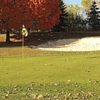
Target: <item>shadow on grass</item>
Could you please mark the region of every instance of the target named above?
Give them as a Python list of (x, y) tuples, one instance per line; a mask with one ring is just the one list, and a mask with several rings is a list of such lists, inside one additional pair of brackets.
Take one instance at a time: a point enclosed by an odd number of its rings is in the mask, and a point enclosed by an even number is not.
[[(87, 35), (79, 34), (81, 35), (77, 34), (65, 33), (67, 32), (63, 33), (63, 32), (58, 33), (46, 32), (36, 32), (32, 33), (29, 33), (28, 37), (23, 38), (25, 39), (25, 44), (24, 42), (25, 46), (30, 46), (28, 47), (35, 46), (36, 46), (40, 44), (46, 43), (46, 42), (55, 40), (60, 39), (76, 39), (81, 38), (88, 37)], [(11, 34), (10, 39), (11, 42), (10, 43), (6, 43), (4, 40), (4, 38), (3, 40), (0, 34), (0, 47), (11, 47), (22, 46), (22, 37), (20, 33), (16, 33), (18, 34)], [(93, 36), (93, 33), (92, 36), (89, 35), (89, 37), (94, 37)], [(76, 41), (71, 41), (74, 42)]]
[(96, 58), (100, 58), (100, 56), (97, 56), (93, 57), (86, 57), (89, 58), (94, 58), (92, 59)]
[[(67, 39), (71, 38), (70, 36), (71, 35), (65, 35), (67, 36), (58, 34), (54, 35), (56, 34), (53, 35), (53, 33), (46, 33), (48, 34), (44, 33), (46, 34), (40, 33), (31, 33), (27, 36), (29, 37), (24, 37), (24, 42), (25, 40), (24, 45), (27, 46), (31, 47), (32, 45), (37, 46), (37, 45), (45, 43), (49, 41), (60, 39)], [(12, 35), (11, 33), (10, 40), (11, 42), (8, 43), (4, 41), (4, 38), (2, 43), (1, 38), (0, 39), (1, 43), (0, 41), (0, 47), (11, 47), (22, 46), (22, 38), (21, 34), (14, 34)], [(73, 38), (77, 38), (75, 37), (71, 37)]]

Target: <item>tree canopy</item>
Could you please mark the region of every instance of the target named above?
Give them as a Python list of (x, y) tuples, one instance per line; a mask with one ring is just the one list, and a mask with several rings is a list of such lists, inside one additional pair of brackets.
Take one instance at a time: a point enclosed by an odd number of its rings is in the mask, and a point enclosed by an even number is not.
[[(59, 22), (59, 17), (61, 13), (61, 12), (59, 7), (60, 3), (58, 0), (54, 1), (56, 0), (41, 0), (41, 3), (40, 0), (17, 0), (12, 2), (12, 0), (9, 0), (9, 1), (5, 0), (2, 4), (0, 4), (0, 10), (1, 8), (0, 13), (1, 13), (0, 20), (1, 24), (0, 22), (1, 27), (2, 25), (1, 30), (3, 27), (7, 29), (8, 28), (12, 28), (16, 29), (20, 28), (23, 24), (28, 27), (32, 27), (32, 24), (31, 22), (33, 19), (34, 23), (33, 25), (35, 28), (42, 29), (40, 30), (44, 29), (48, 29), (52, 28), (55, 24), (59, 24), (60, 20)], [(7, 1), (8, 2), (4, 2), (6, 1)]]
[(98, 10), (100, 9), (97, 7), (97, 3), (94, 1), (92, 4), (91, 8), (90, 6), (90, 12), (88, 14), (88, 22), (90, 26), (90, 30), (91, 29), (95, 31), (100, 30), (100, 12)]
[(62, 13), (59, 18), (60, 22), (59, 25), (55, 25), (53, 28), (53, 31), (59, 31), (57, 32), (64, 31), (65, 31), (66, 26), (66, 22), (67, 18), (66, 18), (68, 15), (66, 11), (65, 12), (66, 7), (63, 1), (64, 0), (58, 0), (61, 2), (59, 6)]
[(88, 11), (91, 6), (93, 1), (98, 1), (96, 0), (82, 0), (81, 4), (85, 10), (85, 11), (89, 12)]
[(78, 28), (82, 20), (83, 20), (82, 7), (78, 7), (80, 6), (77, 4), (73, 4), (75, 5), (69, 4), (67, 3), (66, 5), (66, 9), (65, 9), (68, 14), (68, 15), (66, 23), (66, 30), (78, 30)]
[(59, 24), (60, 20), (59, 21), (59, 17), (61, 13), (61, 11), (59, 5), (60, 5), (60, 1), (58, 0), (3, 0), (5, 1), (0, 0), (0, 30), (1, 32), (3, 28), (6, 29), (8, 30), (6, 31), (10, 31), (13, 27), (16, 30), (20, 30), (20, 26), (21, 28), (23, 24), (24, 25), (28, 28), (34, 28), (42, 30), (46, 29), (50, 30), (49, 29), (53, 28), (54, 25)]

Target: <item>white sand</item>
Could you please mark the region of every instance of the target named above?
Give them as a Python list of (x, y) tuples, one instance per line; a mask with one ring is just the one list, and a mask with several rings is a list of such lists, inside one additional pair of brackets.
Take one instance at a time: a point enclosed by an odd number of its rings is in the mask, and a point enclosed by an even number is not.
[(86, 38), (72, 39), (60, 39), (52, 41), (48, 41), (47, 43), (41, 44), (37, 46), (34, 46), (33, 49), (43, 50), (56, 51), (93, 51), (100, 50), (100, 37), (89, 37), (91, 38)]

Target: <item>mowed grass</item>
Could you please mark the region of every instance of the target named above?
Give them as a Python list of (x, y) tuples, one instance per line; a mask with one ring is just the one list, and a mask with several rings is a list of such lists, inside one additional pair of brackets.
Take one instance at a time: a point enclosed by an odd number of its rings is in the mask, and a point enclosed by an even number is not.
[[(27, 47), (26, 45), (23, 50), (22, 47), (1, 47), (0, 50), (0, 93), (1, 99), (7, 99), (14, 100), (12, 99), (24, 100), (31, 99), (36, 98), (34, 99), (40, 98), (44, 100), (45, 99), (56, 99), (60, 100), (65, 99), (91, 99), (99, 100), (100, 96), (100, 88), (99, 90), (100, 84), (100, 51), (86, 52), (59, 52), (49, 51), (35, 50)], [(23, 58), (22, 57), (22, 53), (23, 55), (24, 53)]]

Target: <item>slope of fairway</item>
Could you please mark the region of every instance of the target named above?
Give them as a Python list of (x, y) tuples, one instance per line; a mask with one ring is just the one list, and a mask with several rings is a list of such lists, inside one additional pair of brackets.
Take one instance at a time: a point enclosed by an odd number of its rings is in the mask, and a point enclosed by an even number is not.
[(61, 55), (59, 51), (58, 53), (58, 57), (56, 54), (57, 53), (56, 51), (55, 55), (47, 56), (38, 56), (24, 57), (22, 60), (22, 57), (0, 57), (0, 85), (15, 84), (32, 83), (30, 82), (40, 83), (57, 82), (65, 82), (69, 80), (74, 81), (72, 82), (77, 82), (81, 83), (82, 82), (86, 82), (89, 80), (96, 81), (100, 81), (99, 76), (100, 78), (100, 69), (99, 71), (100, 65), (100, 56), (95, 53), (91, 54), (81, 54), (73, 54), (75, 53), (70, 54), (65, 53)]

